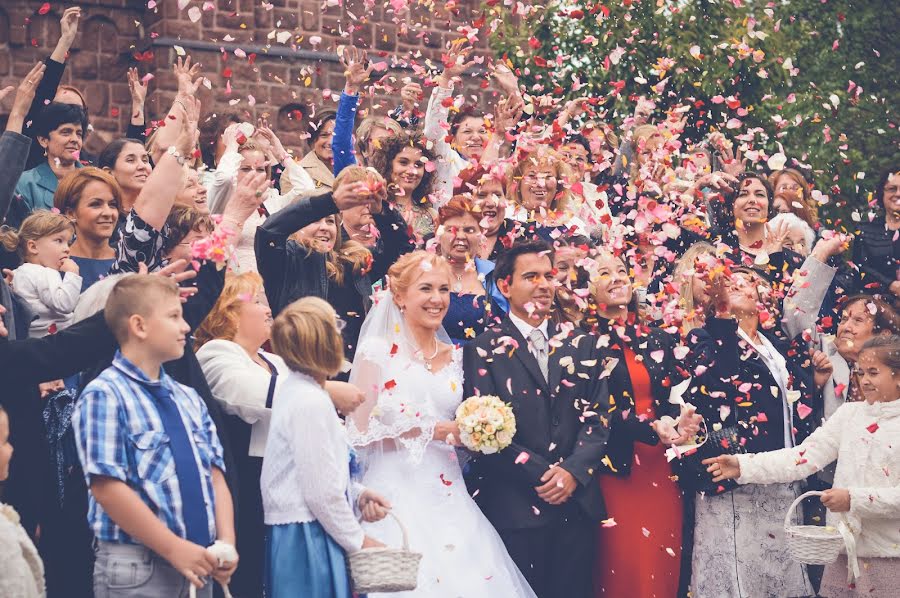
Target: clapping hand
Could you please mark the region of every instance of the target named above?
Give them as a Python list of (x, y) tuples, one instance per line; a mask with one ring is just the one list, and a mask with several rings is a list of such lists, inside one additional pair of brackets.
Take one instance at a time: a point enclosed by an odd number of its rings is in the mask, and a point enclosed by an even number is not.
[(566, 470), (558, 465), (553, 465), (542, 476), (540, 480), (544, 484), (535, 488), (539, 497), (550, 505), (557, 505), (565, 503), (571, 496), (578, 487), (578, 483), (574, 476)]
[(771, 222), (766, 224), (766, 234), (763, 246), (764, 251), (770, 255), (782, 251), (785, 243), (790, 232), (790, 224), (786, 221), (781, 221), (772, 226)]
[(275, 163), (282, 163), (289, 158), (289, 154), (285, 149), (281, 141), (270, 127), (266, 118), (260, 118), (257, 123), (257, 127), (253, 136), (264, 148), (268, 156), (269, 160)]
[(358, 504), (361, 511), (363, 520), (370, 523), (379, 521), (386, 517), (391, 508), (391, 504), (381, 495), (371, 490), (367, 489), (361, 493), (358, 500)]

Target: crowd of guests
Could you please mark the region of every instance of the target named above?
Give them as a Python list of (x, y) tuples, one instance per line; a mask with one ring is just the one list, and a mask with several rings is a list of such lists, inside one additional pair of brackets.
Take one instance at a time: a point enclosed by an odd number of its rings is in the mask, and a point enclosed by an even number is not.
[[(675, 109), (664, 113), (641, 97), (633, 114), (615, 126), (589, 97), (527, 110), (516, 75), (499, 62), (488, 71), (499, 102), (472, 106), (458, 88), (474, 58), (465, 39), (449, 44), (443, 70), (401, 89), (402, 105), (389, 113), (359, 109), (373, 68), (363, 50), (343, 48), (346, 84), (335, 109), (319, 106), (309, 118), (308, 152), (285, 147), (264, 117), (213, 112), (196, 100), (202, 69), (188, 57), (172, 66), (179, 90), (168, 112), (154, 123), (143, 114), (147, 88), (135, 69), (128, 73), (133, 102), (130, 129), (94, 157), (82, 151), (90, 120), (82, 90), (59, 84), (81, 11), (69, 8), (56, 51), (27, 74), (15, 91), (0, 146), (0, 263), (0, 349), (4, 388), (0, 396), (0, 594), (12, 596), (186, 596), (190, 585), (211, 596), (215, 579), (237, 596), (351, 597), (345, 555), (386, 542), (375, 533), (393, 501), (363, 485), (344, 422), (358, 417), (372, 389), (351, 383), (365, 321), (387, 288), (422, 350), (410, 354), (430, 371), (445, 368), (465, 348), (465, 394), (499, 394), (522, 380), (499, 380), (488, 371), (497, 354), (533, 354), (534, 384), (595, 427), (566, 448), (530, 446), (520, 430), (503, 463), (462, 453), (453, 421), (438, 422), (425, 442), (455, 446), (470, 490), (518, 567), (522, 596), (889, 596), (900, 583), (900, 164), (884, 173), (870, 198), (850, 199), (859, 218), (829, 228), (808, 173), (800, 163), (772, 172), (741, 159), (738, 145), (718, 132), (693, 140)], [(795, 562), (784, 539), (784, 514), (806, 489), (824, 493), (795, 513), (795, 523), (836, 526), (845, 521), (856, 549), (823, 569)], [(443, 554), (425, 552), (418, 596), (439, 596)], [(502, 467), (538, 484), (524, 500), (489, 476)], [(569, 374), (583, 369), (593, 395), (565, 392)], [(544, 541), (578, 547), (552, 555), (539, 546)], [(559, 415), (550, 410), (537, 426), (560, 426)]]

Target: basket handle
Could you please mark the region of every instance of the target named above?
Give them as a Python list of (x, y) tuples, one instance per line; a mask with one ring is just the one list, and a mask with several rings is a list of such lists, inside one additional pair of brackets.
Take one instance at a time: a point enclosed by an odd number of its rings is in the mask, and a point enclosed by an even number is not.
[(822, 496), (824, 493), (820, 491), (809, 491), (802, 494), (795, 499), (786, 512), (784, 522), (784, 529), (787, 530), (791, 524), (791, 515), (799, 504), (806, 498), (814, 496)]
[[(387, 516), (390, 516), (397, 524), (401, 531), (402, 535), (402, 550), (409, 552), (409, 545), (408, 532), (406, 526), (402, 522), (390, 509), (387, 513)], [(362, 521), (362, 518), (359, 519)]]

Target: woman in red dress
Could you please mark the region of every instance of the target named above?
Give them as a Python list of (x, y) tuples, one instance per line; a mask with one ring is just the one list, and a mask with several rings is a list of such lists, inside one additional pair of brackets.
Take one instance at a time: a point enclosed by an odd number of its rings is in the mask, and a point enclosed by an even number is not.
[(682, 565), (683, 498), (665, 454), (665, 445), (685, 441), (698, 418), (685, 416), (680, 434), (672, 420), (680, 414), (679, 406), (669, 404), (670, 389), (684, 378), (673, 352), (677, 339), (660, 329), (642, 326), (639, 321), (629, 271), (622, 259), (601, 250), (596, 259), (598, 267), (592, 278), (592, 293), (597, 316), (587, 318), (595, 334), (609, 337), (608, 349), (610, 357), (618, 360), (610, 375), (610, 390), (615, 409), (610, 415), (611, 432), (599, 481), (609, 518), (598, 528), (594, 591), (596, 598), (618, 598), (624, 596), (643, 598), (674, 598), (679, 595)]

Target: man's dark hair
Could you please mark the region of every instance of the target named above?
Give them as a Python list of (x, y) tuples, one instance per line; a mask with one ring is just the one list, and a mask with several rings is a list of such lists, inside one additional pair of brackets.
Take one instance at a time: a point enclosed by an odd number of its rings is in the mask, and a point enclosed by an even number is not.
[(511, 278), (515, 271), (515, 267), (516, 261), (519, 256), (530, 254), (546, 254), (553, 261), (553, 250), (549, 244), (542, 240), (538, 239), (533, 240), (521, 241), (517, 242), (499, 256), (496, 262), (495, 268), (493, 272), (494, 280), (498, 281)]
[(82, 127), (83, 136), (87, 134), (88, 123), (87, 116), (83, 108), (77, 105), (56, 102), (52, 102), (43, 107), (34, 122), (34, 128), (36, 136), (48, 138), (50, 132), (55, 130), (65, 124), (76, 124)]
[(574, 133), (566, 136), (562, 141), (561, 145), (567, 145), (576, 144), (581, 146), (587, 151), (589, 158), (592, 154), (591, 147), (589, 142), (586, 137), (579, 133)]

